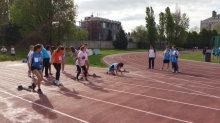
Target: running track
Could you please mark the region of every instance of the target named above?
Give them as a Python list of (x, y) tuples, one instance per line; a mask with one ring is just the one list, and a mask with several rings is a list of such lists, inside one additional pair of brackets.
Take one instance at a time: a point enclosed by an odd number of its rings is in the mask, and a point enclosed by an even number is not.
[[(19, 122), (23, 123), (32, 122), (53, 122), (58, 123), (62, 122), (69, 123), (87, 122), (96, 123), (192, 123), (219, 123), (220, 119), (220, 86), (219, 65), (215, 64), (180, 60), (179, 63), (181, 74), (175, 74), (165, 71), (159, 71), (162, 64), (162, 55), (159, 53), (155, 62), (155, 69), (148, 69), (147, 53), (132, 53), (128, 54), (120, 54), (108, 56), (103, 59), (107, 64), (111, 64), (115, 62), (125, 62), (124, 68), (131, 73), (124, 73), (124, 76), (113, 76), (105, 74), (107, 69), (97, 68), (91, 68), (90, 73), (95, 73), (103, 77), (97, 78), (89, 77), (90, 83), (84, 81), (80, 83), (69, 78), (75, 75), (75, 66), (72, 65), (66, 66), (67, 74), (61, 74), (61, 81), (64, 85), (64, 87), (53, 86), (51, 83), (55, 76), (45, 79), (42, 83), (42, 90), (45, 95), (39, 95), (35, 93), (24, 91), (17, 91), (17, 86), (21, 84), (27, 86), (35, 79), (28, 78), (26, 74), (27, 69), (26, 64), (18, 62), (0, 62), (0, 115), (1, 123)], [(51, 70), (55, 73), (54, 69)]]

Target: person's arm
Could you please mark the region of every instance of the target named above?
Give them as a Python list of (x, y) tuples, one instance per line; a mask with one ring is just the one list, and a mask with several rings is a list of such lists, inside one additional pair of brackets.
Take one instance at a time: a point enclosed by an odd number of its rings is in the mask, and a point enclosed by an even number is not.
[(30, 53), (28, 56), (28, 62), (27, 60), (28, 64), (29, 72), (31, 71), (30, 67), (31, 69), (31, 65), (33, 58), (33, 53)]
[(53, 51), (53, 54), (51, 56), (51, 64), (53, 64), (54, 56), (55, 51), (54, 53)]

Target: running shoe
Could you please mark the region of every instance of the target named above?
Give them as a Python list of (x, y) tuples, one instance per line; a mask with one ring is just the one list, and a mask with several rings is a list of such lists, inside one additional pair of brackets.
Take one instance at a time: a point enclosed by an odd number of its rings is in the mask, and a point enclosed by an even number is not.
[(164, 69), (162, 68), (159, 70), (162, 71)]
[(41, 90), (42, 89), (38, 89), (37, 93), (39, 94), (43, 94)]
[(54, 75), (51, 73), (49, 73), (49, 75)]
[(35, 83), (32, 83), (32, 88), (34, 92), (36, 87)]
[(85, 81), (89, 81), (87, 77), (86, 76)]

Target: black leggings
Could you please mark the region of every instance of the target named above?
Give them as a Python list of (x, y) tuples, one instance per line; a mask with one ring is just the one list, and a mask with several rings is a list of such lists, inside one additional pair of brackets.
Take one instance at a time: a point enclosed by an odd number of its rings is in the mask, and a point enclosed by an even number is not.
[(80, 69), (80, 66), (79, 65), (75, 65), (77, 66), (77, 72), (78, 70), (77, 74), (77, 78), (76, 76), (77, 80), (81, 72), (81, 68), (84, 70), (84, 76), (87, 77), (87, 70), (85, 64), (83, 67), (82, 65)]
[(54, 66), (56, 70), (56, 80), (59, 80), (60, 76), (61, 64), (53, 63)]
[(45, 76), (48, 76), (49, 62), (50, 58), (44, 58), (43, 61), (43, 67), (42, 72), (44, 69), (45, 67)]
[(172, 66), (174, 70), (174, 72), (178, 71), (178, 67), (177, 63), (173, 62), (172, 61)]
[(149, 58), (149, 68), (151, 68), (151, 64), (152, 64), (152, 68), (154, 68), (154, 58)]

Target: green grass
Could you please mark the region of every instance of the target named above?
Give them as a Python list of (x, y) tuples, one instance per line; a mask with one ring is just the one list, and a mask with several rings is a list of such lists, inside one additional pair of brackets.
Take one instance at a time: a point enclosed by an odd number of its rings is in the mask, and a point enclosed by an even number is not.
[[(101, 49), (100, 52), (101, 54), (99, 55), (95, 55), (89, 56), (90, 65), (94, 67), (99, 67), (104, 68), (109, 66), (107, 65), (102, 61), (103, 57), (107, 56), (108, 55), (123, 53), (138, 52), (145, 52), (149, 50), (145, 49), (130, 49), (124, 50), (108, 49)], [(29, 51), (28, 47), (27, 49), (17, 49), (19, 48), (15, 49), (16, 55), (16, 59), (17, 61), (21, 61), (22, 59), (26, 59), (27, 57), (27, 55)], [(69, 49), (67, 49), (67, 56), (66, 63), (71, 65), (75, 65), (75, 60), (72, 60), (74, 59), (70, 57), (71, 53)], [(10, 49), (8, 46), (7, 49), (8, 50), (6, 54), (7, 54), (7, 58), (8, 60), (6, 61), (10, 61), (11, 59), (10, 53)], [(5, 60), (0, 59), (0, 62), (5, 61)], [(2, 59), (2, 54), (1, 57)]]
[[(205, 61), (202, 53), (193, 53), (191, 54), (180, 54), (179, 58), (182, 59), (184, 59), (191, 60), (204, 62)], [(220, 60), (214, 59), (215, 60), (211, 59), (211, 62), (214, 63), (220, 63)]]

